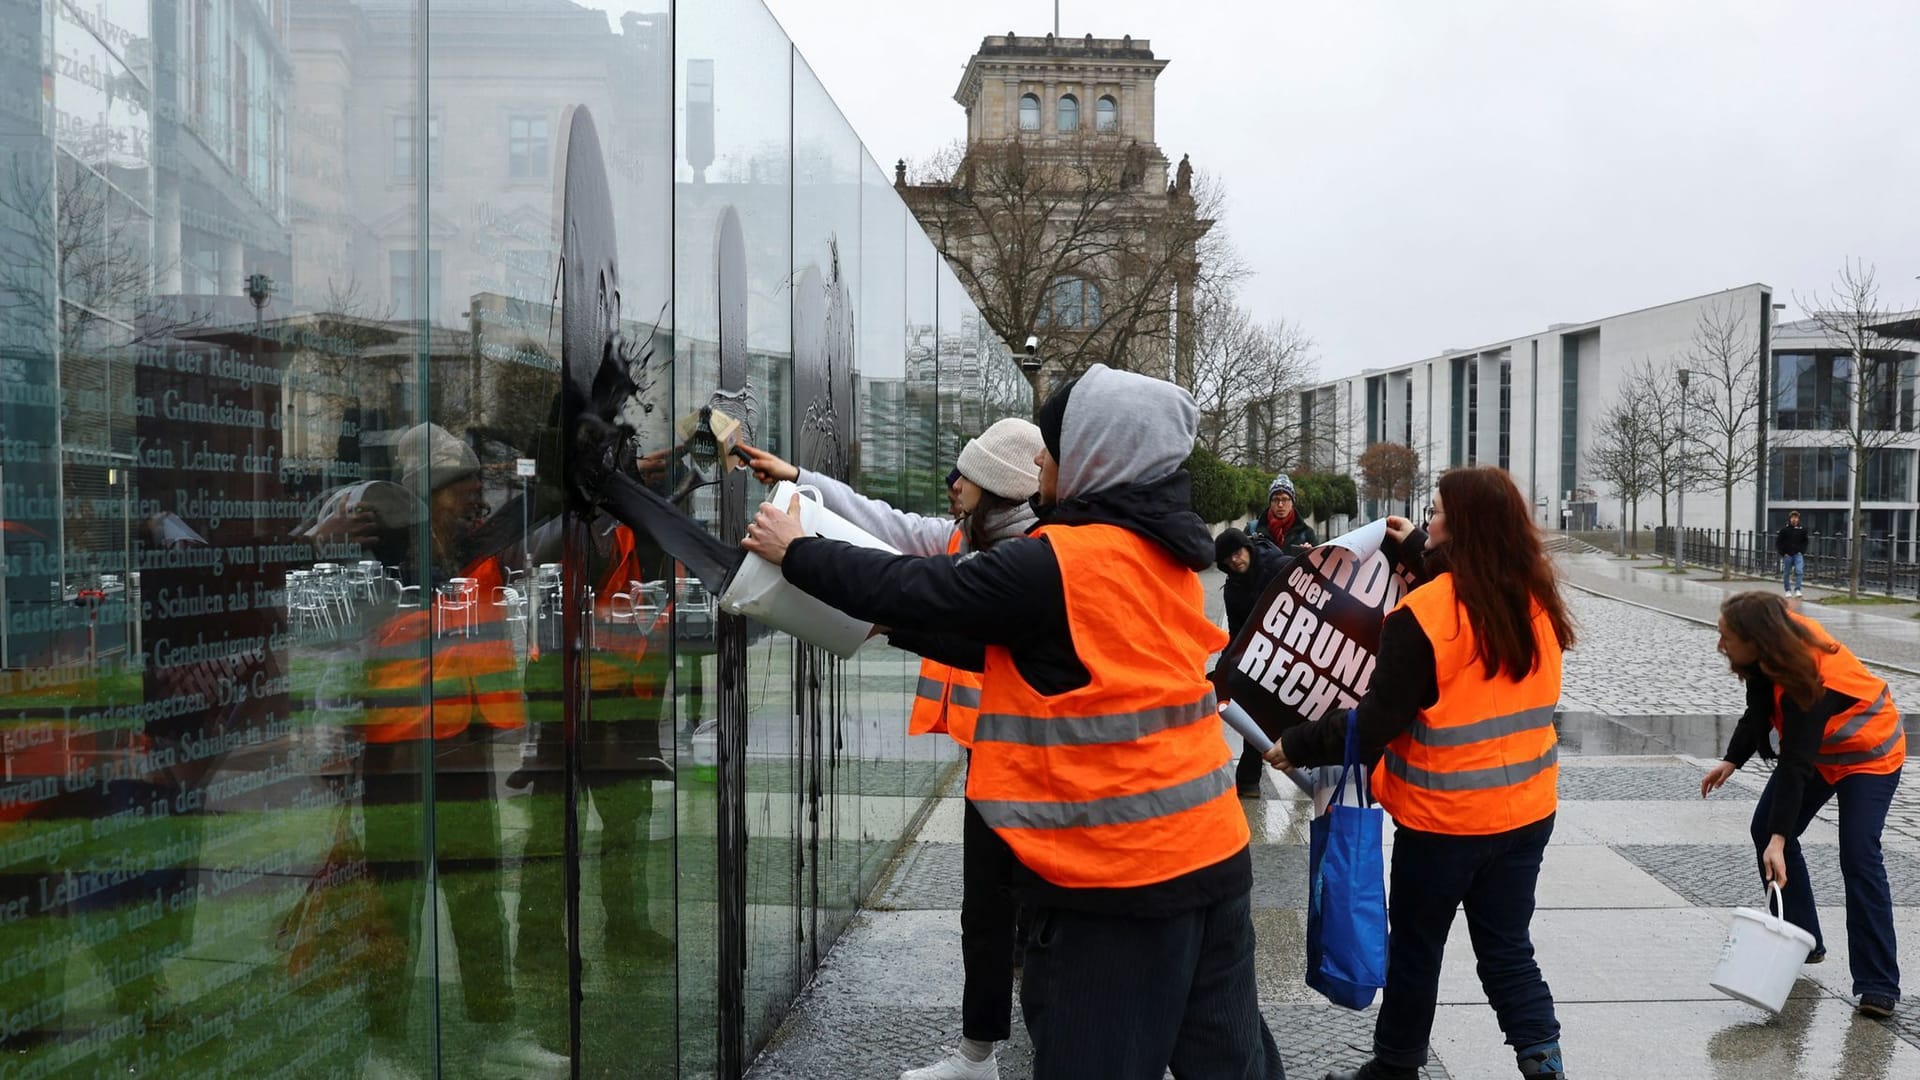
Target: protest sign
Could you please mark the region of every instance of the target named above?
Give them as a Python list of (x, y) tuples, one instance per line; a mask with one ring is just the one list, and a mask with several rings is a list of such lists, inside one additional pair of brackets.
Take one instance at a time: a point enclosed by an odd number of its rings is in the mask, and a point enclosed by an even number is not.
[(1295, 725), (1354, 707), (1376, 677), (1375, 657), (1382, 620), (1412, 587), (1413, 577), (1386, 556), (1384, 520), (1360, 527), (1303, 554), (1271, 582), (1239, 634), (1222, 655), (1219, 666), (1226, 695), (1249, 714), (1270, 738)]

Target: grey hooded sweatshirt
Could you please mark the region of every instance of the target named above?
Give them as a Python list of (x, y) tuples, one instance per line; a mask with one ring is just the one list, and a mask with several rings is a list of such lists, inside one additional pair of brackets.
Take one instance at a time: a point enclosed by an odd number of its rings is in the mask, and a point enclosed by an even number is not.
[[(1006, 647), (1021, 678), (1041, 694), (1064, 694), (1091, 681), (1071, 639), (1060, 565), (1044, 537), (1021, 537), (959, 559), (895, 556), (812, 536), (792, 543), (782, 567), (786, 580), (837, 608), (891, 629), (893, 643), (936, 660), (979, 672), (989, 643)], [(1043, 407), (1038, 421), (1060, 463), (1056, 503), (1039, 507), (1042, 525), (1108, 524), (1123, 527), (1160, 544), (1195, 571), (1213, 564), (1213, 539), (1190, 505), (1190, 481), (1180, 465), (1191, 449), (1198, 417), (1190, 395), (1169, 383), (1097, 366)], [(1032, 903), (1145, 917), (1163, 917), (1224, 900), (1251, 887), (1250, 861), (1244, 850), (1233, 858), (1167, 882), (1131, 889), (1063, 889), (1021, 872), (1015, 884)]]

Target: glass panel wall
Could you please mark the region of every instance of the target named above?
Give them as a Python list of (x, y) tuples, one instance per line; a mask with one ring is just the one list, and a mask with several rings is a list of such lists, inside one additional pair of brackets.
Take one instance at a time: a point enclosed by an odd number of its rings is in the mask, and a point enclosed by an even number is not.
[(846, 662), (719, 611), (714, 597), (760, 489), (724, 452), (730, 440), (760, 445), (907, 510), (945, 514), (944, 477), (965, 437), (1033, 407), (1026, 382), (821, 86), (758, 0), (577, 6), (534, 0), (29, 0), (0, 6), (0, 31), (54, 59), (0, 69), (0, 94), (33, 107), (0, 117), (0, 489), (0, 1009), (0, 1056), (23, 1075), (449, 1075), (732, 1076), (764, 1042), (958, 758), (950, 741), (904, 735), (917, 659), (877, 642)]

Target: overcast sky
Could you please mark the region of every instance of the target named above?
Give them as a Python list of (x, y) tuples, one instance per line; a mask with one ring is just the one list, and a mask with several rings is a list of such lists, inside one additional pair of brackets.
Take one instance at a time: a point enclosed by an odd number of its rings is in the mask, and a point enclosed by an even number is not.
[[(1295, 320), (1317, 343), (1326, 376), (1383, 366), (1756, 281), (1773, 284), (1782, 300), (1814, 299), (1849, 255), (1876, 264), (1888, 306), (1920, 307), (1920, 1), (1912, 0), (1443, 0), (1061, 0), (1061, 35), (1146, 38), (1169, 65), (1157, 83), (1157, 140), (1171, 161), (1183, 154), (1224, 182), (1231, 200), (1224, 224), (1254, 270), (1243, 299), (1259, 318)], [(986, 34), (1044, 34), (1053, 26), (1051, 0), (765, 0), (878, 160), (917, 159), (964, 134), (964, 114), (951, 97), (966, 61)]]

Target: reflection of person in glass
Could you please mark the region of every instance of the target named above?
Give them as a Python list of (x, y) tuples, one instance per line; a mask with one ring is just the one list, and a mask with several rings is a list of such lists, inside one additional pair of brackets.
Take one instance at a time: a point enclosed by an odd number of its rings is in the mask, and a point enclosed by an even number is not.
[[(581, 779), (600, 823), (600, 859), (587, 865), (585, 888), (592, 889), (596, 878), (604, 915), (604, 941), (609, 954), (656, 962), (670, 957), (671, 941), (653, 928), (649, 918), (648, 847), (655, 781), (671, 776), (662, 756), (660, 733), (672, 619), (667, 590), (660, 584), (665, 555), (610, 518), (600, 517), (589, 526), (588, 575), (594, 586), (587, 670), (590, 688), (588, 722), (581, 731)], [(520, 880), (515, 964), (524, 973), (565, 977), (564, 834), (561, 651), (549, 650), (529, 665), (528, 684), (536, 722), (533, 759), (507, 780), (509, 787), (530, 787), (528, 846)]]
[[(500, 828), (496, 806), (496, 735), (526, 724), (526, 704), (503, 610), (489, 602), (506, 575), (498, 557), (470, 550), (487, 512), (478, 457), (465, 442), (437, 425), (421, 424), (400, 435), (395, 450), (402, 485), (425, 503), (427, 551), (415, 553), (405, 579), (424, 582), (427, 601), (417, 608), (399, 608), (368, 637), (364, 760), (367, 858), (395, 928), (408, 938), (420, 924), (425, 860), (432, 856), (450, 917), (446, 926), (458, 960), (460, 994), (467, 1019), (488, 1026), (489, 1058), (526, 1076), (564, 1073), (566, 1059), (505, 1028), (516, 1016), (506, 971)], [(376, 1074), (404, 1076), (410, 1006), (416, 993), (410, 960), (369, 971), (367, 1004), (376, 1053)], [(432, 797), (434, 850), (422, 850), (424, 798)], [(431, 788), (422, 780), (431, 766)]]

